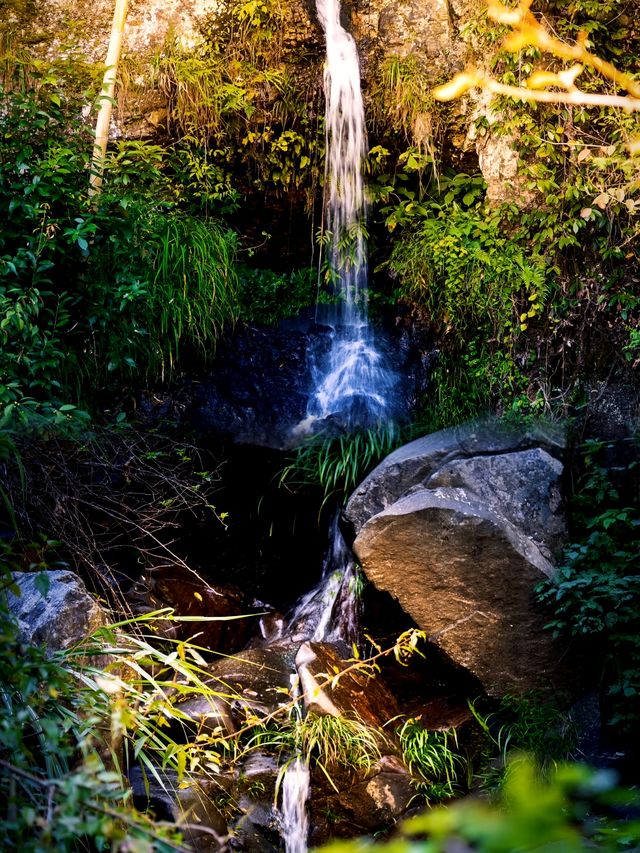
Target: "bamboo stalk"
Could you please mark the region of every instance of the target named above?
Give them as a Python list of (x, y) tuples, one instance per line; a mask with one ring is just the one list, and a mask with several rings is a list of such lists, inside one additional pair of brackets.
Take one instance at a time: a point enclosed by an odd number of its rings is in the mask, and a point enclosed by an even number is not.
[(118, 62), (119, 62), (128, 8), (128, 0), (116, 0), (111, 32), (106, 61), (106, 66), (99, 100), (100, 104), (96, 121), (94, 149), (91, 166), (90, 181), (90, 196), (99, 193), (102, 187), (104, 164), (106, 153), (115, 87)]

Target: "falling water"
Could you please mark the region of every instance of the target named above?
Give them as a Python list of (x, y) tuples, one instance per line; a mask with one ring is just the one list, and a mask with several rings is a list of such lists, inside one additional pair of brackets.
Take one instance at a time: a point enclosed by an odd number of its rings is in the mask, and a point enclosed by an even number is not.
[(282, 804), (281, 808), (282, 828), (282, 834), (285, 844), (286, 853), (307, 853), (308, 819), (306, 809), (306, 802), (309, 793), (310, 775), (308, 764), (299, 753), (291, 760), (286, 769), (282, 781)]
[[(283, 635), (285, 639), (301, 642), (305, 640), (354, 643), (357, 635), (359, 601), (356, 592), (357, 569), (351, 551), (346, 544), (339, 527), (340, 509), (335, 512), (330, 528), (330, 544), (324, 559), (322, 577), (318, 585), (300, 599), (293, 610)], [(308, 830), (306, 803), (309, 793), (310, 777), (308, 763), (299, 753), (291, 759), (284, 773), (282, 783), (281, 824), (286, 853), (307, 853), (306, 841)], [(298, 675), (292, 676), (292, 694), (295, 701), (294, 712), (300, 715)]]
[(327, 364), (316, 372), (315, 389), (309, 403), (307, 415), (312, 418), (324, 418), (337, 414), (348, 428), (358, 425), (370, 426), (388, 418), (388, 401), (393, 381), (374, 345), (367, 318), (367, 250), (363, 227), (366, 220), (366, 201), (362, 167), (367, 145), (357, 49), (353, 38), (340, 24), (340, 0), (316, 0), (317, 14), (326, 36), (326, 59), (324, 79), (326, 106), (325, 214), (329, 266), (339, 288), (340, 301), (332, 321), (334, 330)]
[(334, 514), (330, 528), (330, 545), (324, 559), (322, 576), (318, 585), (300, 599), (296, 605), (288, 621), (285, 636), (297, 641), (304, 640), (353, 643), (357, 637), (359, 600), (356, 594), (357, 570), (351, 551), (345, 542), (339, 527), (340, 510)]

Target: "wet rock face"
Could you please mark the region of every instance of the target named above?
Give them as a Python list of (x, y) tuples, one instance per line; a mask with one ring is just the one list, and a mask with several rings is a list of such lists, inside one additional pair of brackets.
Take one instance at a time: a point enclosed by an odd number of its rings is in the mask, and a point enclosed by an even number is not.
[[(474, 47), (460, 32), (485, 6), (484, 0), (415, 0), (358, 2), (343, 9), (344, 25), (354, 34), (359, 50), (365, 90), (373, 91), (379, 81), (381, 60), (416, 58), (435, 85), (461, 70), (469, 60), (482, 64), (484, 57), (473, 57)], [(198, 43), (200, 24), (225, 12), (225, 4), (214, 0), (130, 0), (123, 50), (123, 60), (131, 61), (133, 86), (120, 91), (112, 132), (131, 138), (148, 137), (166, 133), (168, 113), (166, 98), (150, 83), (152, 58), (163, 50), (168, 39), (174, 39), (187, 48)], [(53, 56), (69, 49), (70, 37), (74, 53), (95, 64), (105, 60), (114, 6), (113, 0), (43, 0), (37, 3), (17, 4), (8, 11), (12, 21), (28, 34), (29, 43), (44, 55)], [(511, 137), (495, 134), (490, 128), (478, 136), (474, 122), (482, 116), (490, 125), (494, 118), (488, 105), (480, 98), (462, 100), (456, 107), (456, 127), (444, 146), (473, 153), (488, 184), (487, 197), (496, 204), (518, 198), (523, 205), (532, 201), (517, 171), (517, 155)], [(282, 45), (299, 77), (308, 75), (310, 55), (322, 56), (323, 40), (313, 0), (287, 0)], [(321, 63), (317, 64), (317, 84), (311, 98), (313, 102), (322, 89)]]
[(341, 716), (346, 713), (355, 715), (367, 725), (380, 730), (392, 718), (398, 715), (399, 711), (394, 697), (386, 688), (381, 680), (372, 678), (356, 669), (346, 672), (332, 684), (325, 683), (338, 673), (345, 671), (350, 665), (341, 660), (334, 647), (325, 643), (313, 643), (305, 642), (300, 648), (296, 656), (296, 667), (299, 677), (304, 706), (307, 711), (319, 715), (330, 714), (334, 716)]
[[(311, 346), (311, 336), (305, 332), (252, 327), (244, 327), (219, 347), (212, 372), (194, 387), (194, 396), (188, 417), (200, 431), (231, 437), (235, 442), (278, 448), (289, 446), (292, 442), (292, 431), (305, 416), (309, 389), (311, 385), (311, 370), (307, 354)], [(322, 341), (316, 341), (316, 345), (322, 346)]]
[[(243, 648), (255, 620), (251, 619), (252, 608), (245, 595), (237, 588), (228, 584), (208, 584), (194, 572), (174, 570), (159, 570), (136, 582), (126, 596), (135, 613), (149, 613), (169, 606), (177, 617), (189, 617), (189, 621), (162, 621), (162, 636), (183, 640), (193, 639), (199, 646), (220, 654), (233, 654)], [(197, 617), (205, 617), (200, 622)]]
[(550, 558), (566, 536), (560, 489), (563, 464), (548, 451), (557, 452), (562, 443), (561, 436), (534, 428), (522, 433), (492, 422), (443, 431), (418, 440), (391, 454), (354, 493), (346, 509), (358, 532), (354, 549), (368, 577), (377, 587), (390, 593), (429, 637), (453, 661), (478, 678), (491, 696), (564, 686), (563, 650), (544, 629), (546, 618), (534, 601), (535, 585), (554, 571)]

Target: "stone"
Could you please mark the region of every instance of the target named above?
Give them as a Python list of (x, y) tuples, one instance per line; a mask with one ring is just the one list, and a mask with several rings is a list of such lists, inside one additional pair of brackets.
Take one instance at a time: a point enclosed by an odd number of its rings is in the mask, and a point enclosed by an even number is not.
[(236, 442), (280, 449), (291, 445), (293, 429), (306, 415), (308, 389), (311, 385), (310, 363), (307, 354), (311, 345), (311, 337), (305, 332), (252, 327), (241, 327), (231, 336), (220, 343), (212, 369), (208, 376), (194, 386), (193, 402), (187, 416), (199, 432), (226, 436)]
[(267, 648), (250, 648), (233, 657), (220, 659), (209, 666), (209, 677), (204, 680), (213, 693), (209, 696), (196, 696), (176, 705), (177, 710), (186, 717), (191, 719), (200, 731), (232, 732), (243, 725), (247, 717), (262, 717), (276, 712), (291, 702), (291, 678), (294, 673), (294, 659), (298, 647), (285, 644), (276, 644)]
[(414, 488), (425, 486), (431, 476), (444, 465), (452, 460), (483, 455), (506, 453), (536, 447), (544, 449), (549, 455), (557, 457), (562, 455), (566, 442), (563, 428), (558, 424), (542, 422), (535, 423), (522, 428), (494, 418), (470, 422), (421, 437), (403, 446), (386, 457), (355, 490), (348, 501), (345, 513), (358, 532), (366, 521)]
[[(98, 602), (88, 591), (82, 580), (73, 572), (66, 570), (51, 570), (38, 573), (14, 572), (13, 579), (20, 591), (19, 596), (9, 591), (8, 596), (9, 610), (17, 620), (20, 636), (24, 642), (36, 645), (44, 645), (49, 651), (70, 648), (84, 640), (88, 635), (109, 622), (108, 615)], [(44, 595), (40, 588), (41, 578), (48, 585)]]
[(255, 625), (255, 619), (250, 612), (250, 607), (243, 592), (230, 584), (210, 584), (199, 578), (195, 572), (189, 573), (173, 569), (150, 572), (149, 581), (153, 592), (164, 606), (171, 606), (176, 616), (193, 617), (203, 617), (203, 621), (177, 622), (177, 638), (182, 640), (191, 639), (199, 646), (220, 654), (234, 654), (242, 649)]
[[(379, 729), (399, 713), (395, 700), (380, 678), (370, 677), (364, 672), (352, 667), (352, 663), (342, 661), (334, 647), (325, 643), (305, 642), (300, 647), (295, 660), (304, 706), (307, 712), (322, 715), (329, 714), (338, 717), (344, 715), (355, 716), (367, 725)], [(327, 680), (346, 670), (350, 670), (332, 683), (327, 684)]]
[(312, 829), (310, 841), (316, 847), (331, 838), (350, 836), (378, 830), (395, 822), (406, 812), (416, 792), (412, 784), (412, 776), (396, 756), (383, 755), (364, 778), (351, 779), (343, 784), (338, 780), (338, 792), (328, 789), (321, 779), (314, 779), (314, 794), (311, 803), (311, 817)]
[(227, 820), (222, 808), (236, 777), (232, 773), (199, 779), (190, 779), (180, 783), (176, 772), (155, 767), (153, 772), (145, 771), (139, 766), (133, 766), (129, 772), (129, 781), (132, 792), (134, 806), (142, 812), (150, 810), (156, 819), (184, 825), (184, 838), (190, 849), (199, 853), (211, 853), (223, 849), (227, 834)]
[(553, 568), (532, 539), (490, 508), (487, 503), (460, 488), (418, 489), (367, 520), (355, 541), (354, 550), (366, 574), (378, 589), (389, 591), (422, 630), (453, 661), (478, 678), (489, 695), (519, 694), (536, 689), (551, 689), (558, 679), (561, 683), (563, 651), (544, 628), (545, 619), (533, 599), (535, 585), (553, 572)]
[(567, 540), (567, 527), (565, 521), (561, 491), (562, 463), (539, 447), (528, 450), (469, 458), (455, 459), (439, 468), (427, 481), (428, 488), (447, 487), (459, 487), (475, 495), (495, 513), (502, 516), (526, 535), (532, 538), (546, 557), (550, 558), (559, 551)]

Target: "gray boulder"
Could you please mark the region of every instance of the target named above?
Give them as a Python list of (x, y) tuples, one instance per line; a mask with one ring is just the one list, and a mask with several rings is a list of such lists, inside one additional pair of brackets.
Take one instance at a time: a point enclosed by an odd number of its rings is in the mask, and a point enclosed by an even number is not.
[(565, 446), (564, 430), (559, 425), (543, 423), (533, 424), (523, 429), (496, 419), (486, 419), (463, 424), (422, 437), (403, 446), (386, 457), (353, 492), (346, 507), (346, 515), (353, 523), (357, 531), (373, 516), (416, 487), (425, 486), (436, 471), (454, 460), (509, 453), (539, 447), (552, 456), (561, 457)]
[(72, 647), (109, 621), (106, 612), (89, 592), (81, 579), (69, 570), (52, 570), (39, 573), (13, 573), (13, 579), (20, 591), (19, 596), (9, 591), (8, 602), (10, 611), (17, 620), (20, 635), (24, 642), (44, 646), (51, 651)]
[(520, 431), (495, 420), (439, 432), (410, 443), (385, 459), (354, 493), (346, 509), (358, 532), (353, 548), (369, 580), (379, 589), (389, 592), (427, 635), (451, 660), (478, 678), (490, 695), (562, 688), (566, 684), (565, 652), (544, 628), (546, 617), (535, 602), (535, 585), (553, 573), (552, 559), (567, 536), (561, 496), (562, 463), (557, 457), (563, 446), (562, 431), (534, 426)]
[(515, 526), (519, 531), (532, 538), (548, 558), (560, 550), (567, 539), (567, 529), (563, 512), (561, 489), (562, 463), (538, 446), (530, 450), (455, 459), (439, 468), (428, 480), (427, 486), (430, 490), (439, 487), (458, 487), (474, 495), (496, 514), (501, 516)]

